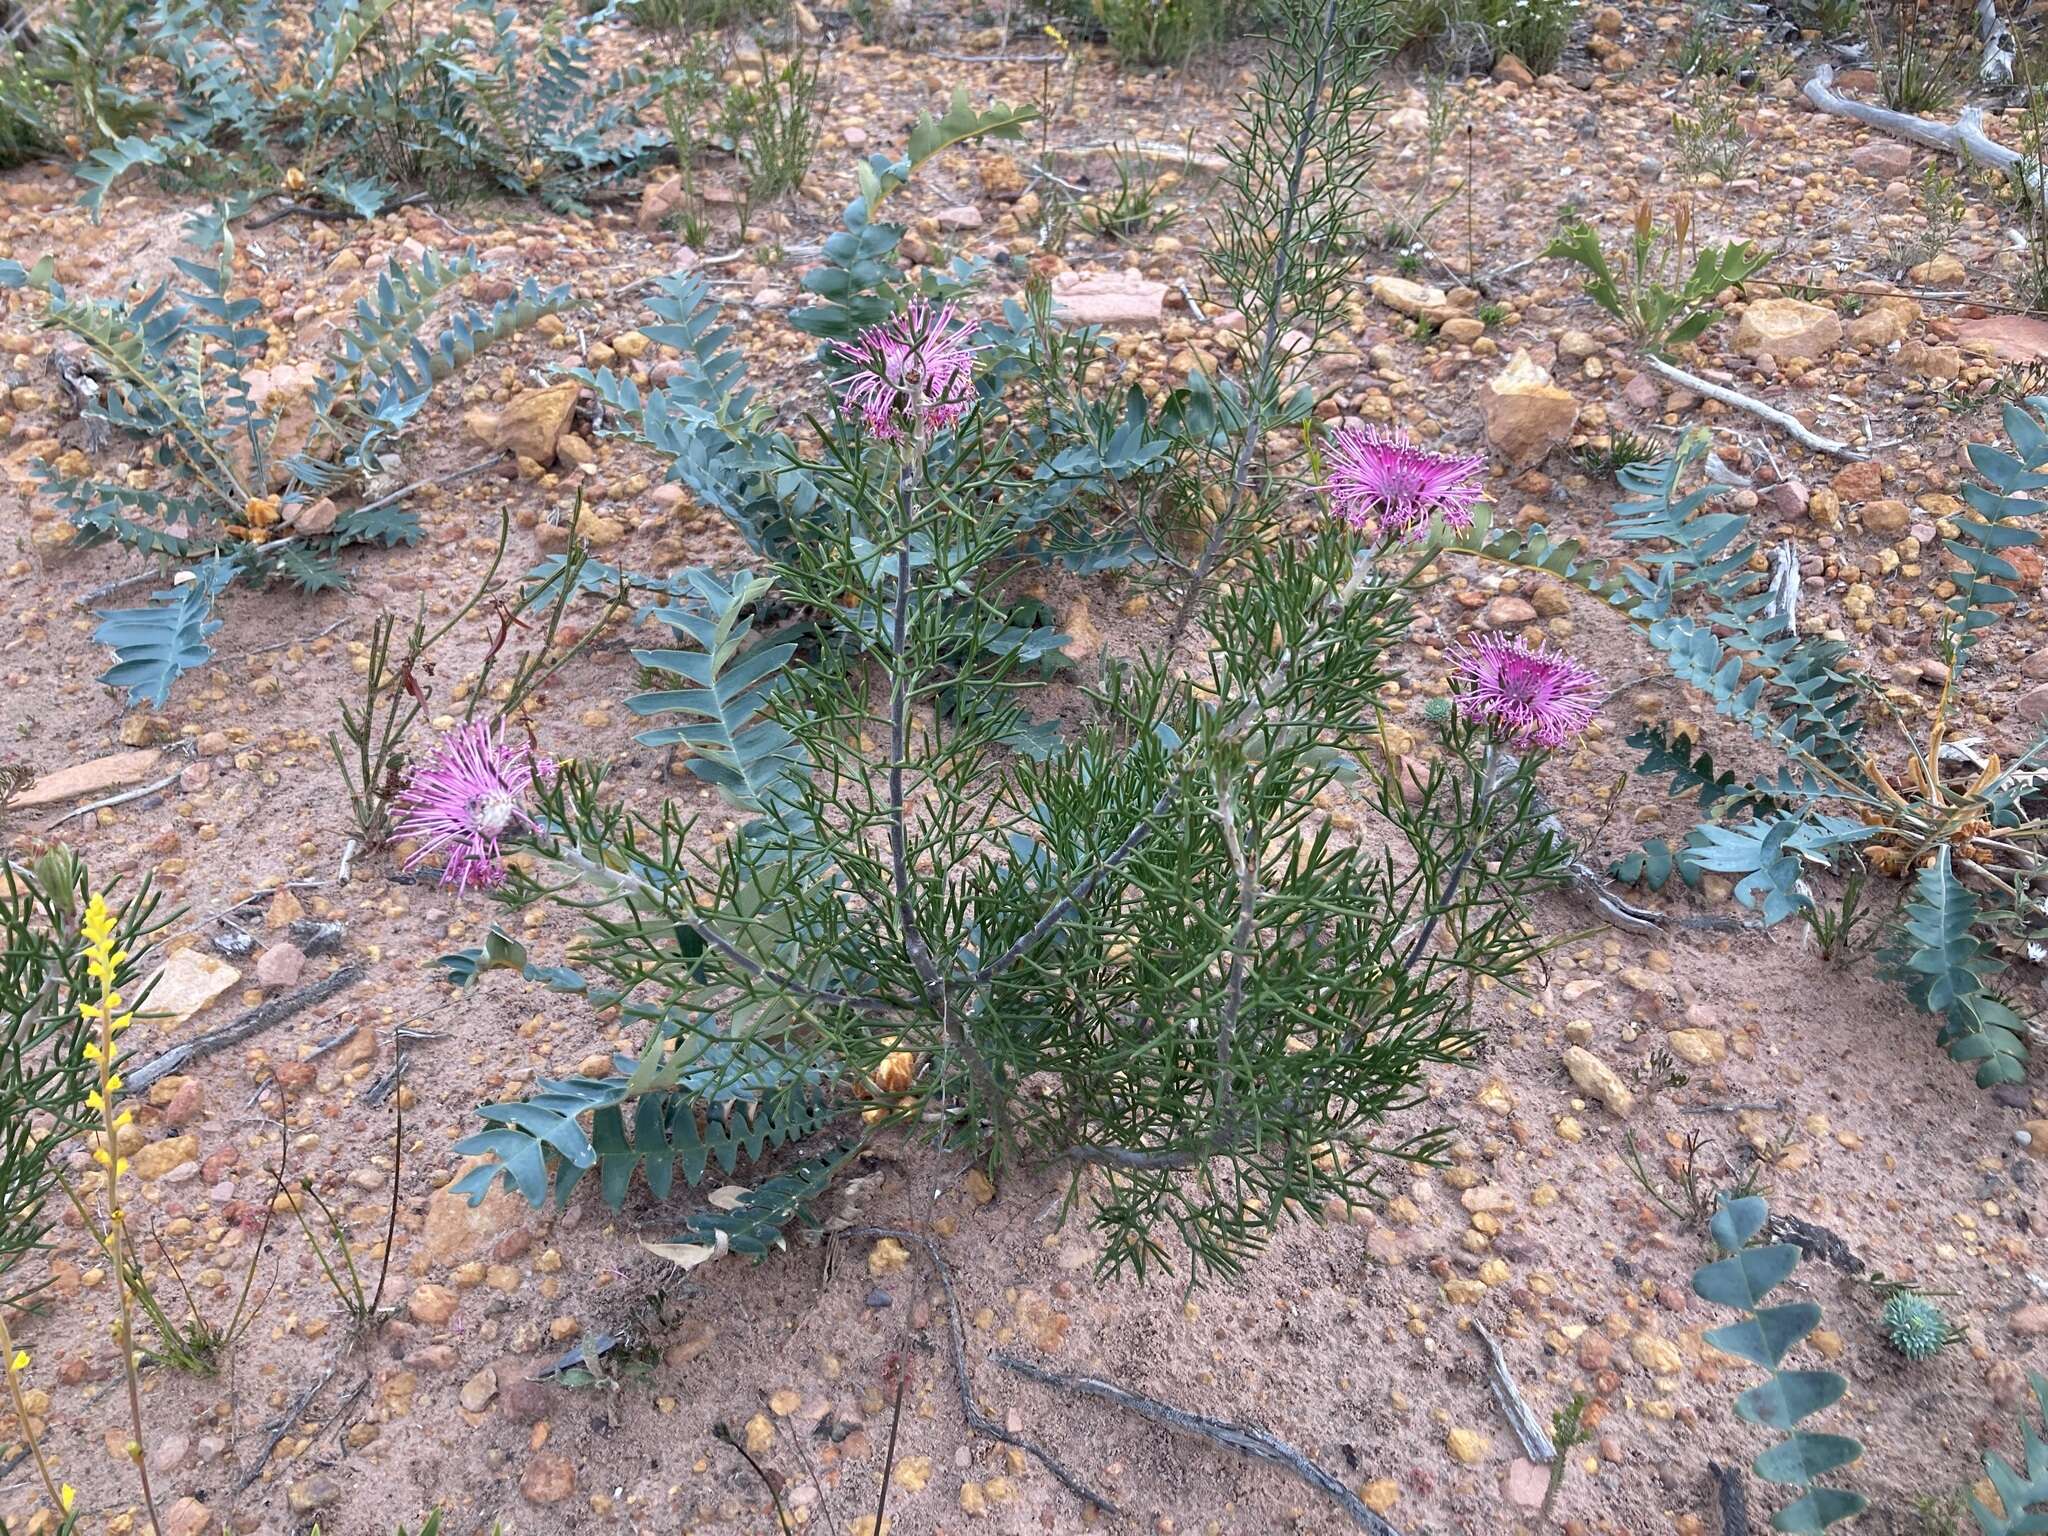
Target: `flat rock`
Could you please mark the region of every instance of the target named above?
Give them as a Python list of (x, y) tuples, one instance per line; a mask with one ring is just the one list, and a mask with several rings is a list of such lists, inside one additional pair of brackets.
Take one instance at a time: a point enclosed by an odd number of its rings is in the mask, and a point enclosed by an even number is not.
[(574, 1463), (564, 1456), (543, 1452), (534, 1457), (522, 1472), (519, 1481), (520, 1493), (530, 1504), (551, 1505), (567, 1498), (575, 1491), (576, 1473)]
[(1860, 173), (1881, 181), (1895, 180), (1910, 174), (1913, 164), (1913, 153), (1910, 145), (1894, 139), (1882, 138), (1862, 144), (1849, 153), (1850, 166)]
[(155, 748), (118, 753), (70, 766), (38, 779), (32, 786), (16, 795), (9, 804), (13, 809), (34, 809), (97, 793), (128, 787), (145, 781), (155, 773), (162, 759), (163, 753)]
[(1781, 363), (1791, 358), (1818, 359), (1832, 352), (1841, 343), (1842, 331), (1840, 320), (1831, 308), (1787, 297), (1755, 300), (1746, 308), (1735, 333), (1734, 350), (1751, 359), (1767, 354)]
[(193, 947), (175, 951), (148, 987), (137, 1013), (162, 1029), (170, 1029), (186, 1021), (239, 981), (241, 973), (226, 961)]
[(1400, 313), (1417, 318), (1442, 310), (1448, 305), (1448, 296), (1443, 289), (1389, 274), (1377, 274), (1371, 280), (1371, 292), (1379, 302)]
[(1503, 1493), (1509, 1502), (1521, 1508), (1532, 1509), (1540, 1508), (1548, 1488), (1550, 1470), (1545, 1466), (1517, 1456), (1508, 1466), (1503, 1478)]
[(1051, 287), (1055, 315), (1062, 320), (1085, 325), (1140, 325), (1160, 323), (1167, 284), (1125, 272), (1087, 274), (1067, 273), (1054, 277)]
[(1578, 404), (1570, 392), (1554, 384), (1549, 372), (1536, 363), (1527, 350), (1520, 350), (1501, 373), (1481, 388), (1480, 403), (1489, 442), (1515, 472), (1537, 464), (1568, 440), (1578, 417)]
[(473, 411), (466, 419), (473, 434), (491, 446), (543, 466), (555, 462), (559, 441), (570, 425), (581, 386), (574, 380), (518, 395), (497, 412)]
[(202, 1502), (190, 1496), (183, 1496), (176, 1500), (164, 1513), (162, 1523), (164, 1536), (212, 1536), (220, 1529), (218, 1519)]
[(1955, 328), (1959, 341), (1988, 343), (1993, 354), (2001, 362), (2030, 362), (2048, 359), (2048, 322), (2033, 317), (2001, 315), (1957, 322)]
[(271, 946), (260, 956), (255, 968), (255, 975), (259, 984), (267, 989), (278, 989), (296, 985), (304, 968), (306, 956), (298, 946), (290, 943), (280, 943)]
[(1583, 1091), (1600, 1100), (1605, 1107), (1619, 1118), (1627, 1118), (1635, 1106), (1634, 1094), (1614, 1069), (1591, 1052), (1580, 1046), (1570, 1046), (1562, 1054), (1563, 1063), (1573, 1082)]
[[(529, 1212), (525, 1201), (496, 1181), (488, 1194), (477, 1205), (471, 1205), (467, 1196), (445, 1187), (430, 1195), (421, 1240), (422, 1253), (430, 1264), (450, 1265), (477, 1256), (502, 1234), (519, 1225)], [(457, 1178), (482, 1159), (474, 1159), (457, 1170)]]

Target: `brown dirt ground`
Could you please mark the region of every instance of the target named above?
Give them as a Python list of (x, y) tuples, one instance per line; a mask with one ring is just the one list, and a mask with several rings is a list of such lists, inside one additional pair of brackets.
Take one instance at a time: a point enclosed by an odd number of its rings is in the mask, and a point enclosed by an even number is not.
[[(878, 1148), (861, 1218), (932, 1230), (958, 1273), (978, 1400), (1131, 1510), (1128, 1521), (1094, 1519), (1040, 1467), (963, 1429), (934, 1275), (864, 1241), (701, 1269), (682, 1287), (660, 1365), (608, 1397), (530, 1381), (575, 1336), (631, 1316), (648, 1274), (633, 1239), (666, 1235), (660, 1211), (609, 1212), (586, 1191), (558, 1214), (495, 1199), (470, 1218), (443, 1192), (477, 1102), (631, 1040), (575, 1004), (500, 976), (453, 997), (430, 960), (480, 937), (496, 909), (394, 878), (387, 859), (364, 858), (336, 885), (348, 814), (326, 742), (380, 606), (447, 612), (480, 576), (502, 508), (522, 562), (577, 486), (625, 532), (603, 555), (646, 570), (743, 556), (714, 513), (653, 509), (659, 465), (612, 444), (584, 472), (470, 480), (420, 498), (425, 546), (361, 557), (348, 595), (234, 594), (210, 669), (184, 681), (160, 717), (128, 715), (103, 686), (83, 595), (137, 569), (109, 553), (68, 554), (28, 489), (27, 460), (67, 433), (31, 305), (11, 302), (0, 349), (12, 395), (0, 516), (15, 545), (0, 655), (0, 740), (43, 773), (149, 739), (190, 757), (175, 789), (62, 827), (102, 875), (151, 871), (184, 911), (173, 942), (202, 944), (237, 925), (272, 943), (289, 911), (248, 897), (290, 881), (303, 912), (347, 924), (345, 949), (309, 963), (308, 981), (351, 959), (369, 974), (340, 997), (194, 1067), (173, 1128), (160, 1092), (141, 1116), (149, 1137), (196, 1136), (196, 1156), (135, 1199), (214, 1317), (228, 1312), (271, 1191), (277, 1081), (289, 1083), (292, 1157), (374, 1242), (390, 1184), (392, 1117), (362, 1093), (390, 1068), (396, 1026), (428, 1028), (409, 1087), (389, 1326), (352, 1348), (298, 1231), (279, 1221), (257, 1270), (261, 1312), (217, 1380), (150, 1372), (146, 1394), (160, 1502), (196, 1501), (235, 1530), (371, 1536), (438, 1504), (455, 1532), (771, 1532), (765, 1497), (713, 1426), (756, 1439), (807, 1530), (845, 1530), (871, 1509), (889, 1423), (881, 1372), (897, 1351), (913, 1362), (888, 1527), (898, 1535), (1019, 1531), (1338, 1532), (1344, 1518), (1286, 1475), (1006, 1376), (982, 1357), (996, 1343), (1280, 1434), (1364, 1490), (1406, 1534), (1511, 1532), (1531, 1519), (1503, 1493), (1515, 1445), (1488, 1390), (1469, 1324), (1486, 1323), (1540, 1414), (1585, 1389), (1602, 1415), (1559, 1504), (1570, 1530), (1645, 1536), (1718, 1530), (1707, 1461), (1747, 1461), (1764, 1443), (1730, 1408), (1754, 1374), (1701, 1343), (1715, 1316), (1686, 1287), (1704, 1240), (1651, 1207), (1621, 1164), (1622, 1121), (1577, 1095), (1559, 1060), (1576, 1038), (1628, 1073), (1677, 1028), (1726, 1053), (1631, 1118), (1652, 1152), (1703, 1129), (1730, 1170), (1765, 1147), (1776, 1210), (1832, 1229), (1867, 1267), (1941, 1290), (1968, 1343), (1913, 1367), (1882, 1346), (1869, 1289), (1816, 1258), (1789, 1287), (1826, 1307), (1814, 1346), (1852, 1385), (1824, 1426), (1862, 1436), (1866, 1531), (1911, 1532), (1913, 1501), (1974, 1478), (1983, 1445), (2015, 1452), (2018, 1373), (2041, 1353), (2010, 1316), (2041, 1293), (2039, 1173), (2012, 1135), (2040, 1094), (1977, 1092), (1890, 988), (1819, 960), (1799, 932), (1585, 933), (1586, 911), (1561, 900), (1538, 915), (1563, 944), (1525, 997), (1487, 996), (1492, 1048), (1474, 1069), (1435, 1074), (1428, 1120), (1458, 1129), (1447, 1170), (1392, 1174), (1384, 1202), (1344, 1223), (1290, 1225), (1248, 1279), (1198, 1290), (1096, 1280), (1086, 1228), (1057, 1225), (1058, 1187), (1020, 1174), (986, 1196), (963, 1161), (907, 1144)], [(248, 282), (284, 317), (291, 356), (318, 355), (325, 324), (401, 241), (490, 253), (500, 274), (571, 280), (593, 303), (446, 386), (407, 445), (407, 470), (429, 476), (466, 462), (465, 405), (502, 399), (648, 317), (607, 293), (674, 261), (673, 236), (640, 233), (629, 210), (565, 221), (526, 207), (471, 204), (347, 227), (285, 222), (244, 240)], [(1632, 6), (1605, 66), (1575, 38), (1560, 77), (1517, 88), (1475, 78), (1456, 92), (1476, 131), (1470, 227), (1478, 267), (1496, 272), (1536, 255), (1567, 197), (1616, 228), (1638, 197), (1678, 198), (1668, 119), (1692, 90), (1659, 61), (1678, 13)], [(1478, 444), (1475, 386), (1525, 346), (1581, 398), (1581, 435), (1662, 416), (1627, 404), (1628, 354), (1560, 268), (1540, 263), (1494, 284), (1509, 317), (1474, 346), (1414, 337), (1400, 316), (1362, 299), (1344, 350), (1321, 364), (1338, 409)], [(926, 18), (894, 47), (834, 46), (828, 126), (811, 187), (761, 222), (766, 239), (715, 275), (750, 357), (779, 390), (808, 391), (807, 342), (784, 323), (806, 257), (849, 193), (847, 129), (886, 149), (957, 80), (981, 95), (1036, 99), (1041, 67), (948, 62), (930, 50), (988, 52), (986, 34)], [(1912, 209), (1903, 189), (1847, 170), (1862, 130), (1805, 112), (1769, 83), (1749, 104), (1756, 153), (1745, 181), (1691, 189), (1704, 230), (1787, 242), (1779, 269), (1839, 288), (1873, 276)], [(110, 1292), (73, 1231), (61, 1231), (48, 1310), (21, 1327), (50, 1398), (45, 1438), (99, 1531), (146, 1529), (114, 1447), (126, 1433), (104, 1346)], [(1995, 436), (1995, 410), (1937, 393), (1883, 353), (1843, 351), (1797, 385), (1762, 378), (1735, 356), (1703, 359), (1842, 430), (1874, 433), (1889, 495), (1953, 494), (1965, 441)], [(66, 175), (30, 168), (0, 182), (0, 249), (67, 256), (82, 286), (105, 294), (163, 271), (188, 201), (138, 190), (89, 228)], [(1763, 507), (1809, 557), (1807, 603), (1836, 616), (1864, 578), (1856, 640), (1885, 679), (1931, 656), (1927, 571), (1886, 572), (1848, 497), (1839, 529)], [(1572, 826), (1603, 859), (1687, 819), (1644, 782), (1608, 805), (1636, 716), (1701, 720), (1702, 702), (1665, 681), (1622, 685), (1594, 736), (1547, 780)], [(1165, 76), (1122, 74), (1092, 53), (1053, 144), (1218, 135), (1241, 57)], [(628, 666), (607, 641), (559, 677), (543, 707), (551, 751), (612, 760), (620, 790), (643, 803), (664, 792), (656, 755), (631, 743)], [(987, 217), (963, 247), (1010, 254), (1009, 153), (968, 153), (940, 163), (907, 194), (920, 217), (968, 201)], [(2040, 617), (2032, 591), (1965, 704), (1974, 729), (2011, 751)], [(1568, 531), (1594, 527), (1611, 492), (1558, 456), (1495, 491)], [(1959, 247), (1973, 298), (2014, 296), (2004, 211), (1977, 188)], [(1824, 484), (1834, 470), (1728, 413), (1705, 413), (1739, 470)], [(1579, 605), (1542, 626), (1621, 682), (1657, 674), (1609, 616)], [(1130, 252), (1075, 238), (1064, 260), (1081, 269), (1137, 268), (1199, 291), (1193, 227)], [(1121, 366), (1155, 384), (1186, 346), (1217, 352), (1213, 330), (1175, 294), (1164, 333), (1127, 336)], [(1493, 579), (1452, 571), (1432, 644), (1469, 622)], [(1115, 645), (1143, 643), (1113, 593), (1066, 589)], [(147, 1055), (257, 1000), (247, 961), (243, 983), (182, 1029), (134, 1042)], [(1389, 196), (1421, 169), (1415, 130), (1391, 121), (1384, 153)], [(1466, 263), (1466, 205), (1456, 202), (1431, 233), (1447, 261)], [(326, 1385), (263, 1465), (268, 1426), (326, 1371)], [(482, 642), (465, 631), (435, 681), (453, 699)], [(1929, 300), (1911, 335), (1939, 346), (1964, 313)], [(36, 1502), (25, 1466), (0, 1483), (9, 1519)], [(1665, 899), (1679, 913), (1732, 914), (1714, 893)], [(1557, 356), (1571, 328), (1594, 336), (1593, 366)], [(553, 918), (526, 935), (549, 957), (570, 932)], [(1419, 105), (1413, 70), (1392, 71), (1391, 105)], [(353, 1041), (301, 1066), (314, 1044), (353, 1024)], [(1424, 685), (1440, 670), (1422, 644), (1408, 657)]]

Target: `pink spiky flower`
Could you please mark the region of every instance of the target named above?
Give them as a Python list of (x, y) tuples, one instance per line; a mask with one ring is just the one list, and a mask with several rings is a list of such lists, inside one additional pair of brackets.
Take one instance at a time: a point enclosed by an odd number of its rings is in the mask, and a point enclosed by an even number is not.
[(462, 891), (471, 886), (491, 890), (506, 878), (500, 841), (517, 827), (533, 828), (534, 823), (521, 802), (535, 780), (550, 781), (556, 771), (553, 761), (537, 756), (525, 742), (506, 742), (502, 722), (467, 722), (447, 734), (430, 755), (413, 769), (394, 803), (396, 836), (420, 839), (419, 847), (404, 861), (406, 871), (445, 850), (441, 882)]
[(1482, 497), (1480, 478), (1487, 463), (1483, 455), (1438, 455), (1415, 446), (1399, 431), (1345, 428), (1332, 435), (1330, 478), (1324, 488), (1335, 514), (1352, 527), (1381, 537), (1414, 539), (1420, 537), (1438, 512), (1450, 527), (1463, 529), (1472, 526), (1472, 506)]
[(1510, 747), (1520, 750), (1564, 747), (1588, 727), (1602, 698), (1599, 676), (1570, 657), (1530, 645), (1520, 638), (1495, 634), (1482, 637), (1453, 654), (1453, 682), (1457, 692), (1456, 706), (1461, 715), (1487, 723)]
[(958, 314), (952, 305), (935, 306), (916, 298), (892, 321), (864, 329), (852, 343), (837, 346), (838, 355), (853, 367), (837, 385), (843, 411), (860, 418), (878, 441), (897, 441), (907, 425), (931, 435), (964, 418), (974, 403), (973, 368), (979, 348), (968, 343), (977, 328), (975, 322)]

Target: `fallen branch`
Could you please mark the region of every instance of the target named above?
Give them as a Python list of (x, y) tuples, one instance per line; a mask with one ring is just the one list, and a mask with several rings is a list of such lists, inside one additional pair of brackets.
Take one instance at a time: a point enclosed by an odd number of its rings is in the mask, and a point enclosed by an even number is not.
[(193, 1061), (245, 1040), (357, 983), (365, 973), (362, 966), (350, 962), (323, 979), (286, 996), (260, 1004), (231, 1023), (181, 1044), (123, 1074), (123, 1093), (133, 1094)]
[(1527, 1459), (1539, 1463), (1548, 1463), (1556, 1459), (1559, 1452), (1520, 1393), (1509, 1372), (1505, 1356), (1498, 1343), (1483, 1325), (1473, 1322), (1472, 1330), (1487, 1358), (1489, 1378), (1496, 1399)]
[(982, 1413), (974, 1402), (966, 1364), (964, 1327), (951, 1273), (935, 1243), (926, 1235), (906, 1229), (879, 1227), (848, 1228), (837, 1235), (887, 1237), (921, 1247), (941, 1281), (946, 1296), (951, 1356), (962, 1413), (970, 1429), (1033, 1455), (1069, 1492), (1108, 1514), (1123, 1514), (1122, 1510), (1079, 1479), (1045, 1449)]
[(163, 778), (148, 784), (77, 807), (58, 816), (47, 824), (46, 830), (51, 830), (69, 820), (97, 810), (131, 802), (159, 792), (177, 782), (184, 770), (182, 766)]
[(1260, 1429), (1179, 1409), (1161, 1401), (1098, 1378), (1056, 1372), (999, 1350), (990, 1356), (1001, 1367), (1042, 1384), (1103, 1399), (1177, 1431), (1201, 1437), (1238, 1453), (1283, 1467), (1339, 1503), (1360, 1527), (1376, 1536), (1400, 1536), (1399, 1531), (1369, 1509), (1342, 1481), (1285, 1442)]
[(1791, 415), (1739, 391), (1714, 383), (1654, 357), (1642, 358), (1644, 368), (1703, 396), (1744, 411), (1782, 430), (1808, 449), (1852, 461), (1868, 459), (1868, 454), (1845, 443), (1816, 434)]
[(1842, 96), (1833, 87), (1833, 67), (1823, 63), (1804, 88), (1805, 97), (1820, 111), (1856, 121), (1890, 135), (1965, 159), (2001, 172), (2019, 183), (2029, 195), (2039, 197), (2042, 171), (2023, 156), (1991, 139), (1984, 131), (1981, 110), (1974, 106), (1963, 108), (1953, 125)]
[(1978, 0), (1976, 8), (1980, 41), (1983, 47), (1978, 76), (1980, 84), (1991, 86), (2009, 85), (2012, 81), (2017, 45), (2012, 31), (1999, 17), (1996, 0)]
[(235, 1496), (241, 1495), (261, 1476), (273, 1452), (304, 1414), (335, 1374), (335, 1367), (330, 1364), (271, 1427), (271, 1432), (263, 1449), (235, 1487)]
[(1746, 1489), (1740, 1469), (1710, 1460), (1709, 1469), (1716, 1485), (1721, 1516), (1722, 1536), (1751, 1536), (1747, 1505)]

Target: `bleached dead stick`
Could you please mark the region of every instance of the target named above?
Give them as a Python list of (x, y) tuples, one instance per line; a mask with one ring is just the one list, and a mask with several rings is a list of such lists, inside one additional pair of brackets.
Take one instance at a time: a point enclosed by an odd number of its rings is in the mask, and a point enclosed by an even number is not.
[(1819, 435), (1789, 414), (1740, 391), (1714, 383), (1654, 357), (1645, 357), (1642, 361), (1645, 368), (1702, 396), (1744, 411), (1780, 429), (1811, 450), (1851, 461), (1865, 460), (1868, 455), (1846, 443)]
[(1974, 106), (1963, 108), (1953, 125), (1843, 96), (1833, 88), (1833, 67), (1823, 63), (1803, 90), (1806, 97), (1822, 112), (1847, 118), (1899, 138), (1957, 156), (1999, 171), (2018, 182), (2030, 196), (2041, 196), (2041, 169), (2021, 154), (1991, 139), (1984, 130), (1981, 110)]
[(1514, 1383), (1501, 1347), (1484, 1326), (1474, 1321), (1472, 1329), (1487, 1358), (1489, 1378), (1497, 1401), (1527, 1459), (1533, 1462), (1546, 1464), (1557, 1459), (1557, 1449)]

